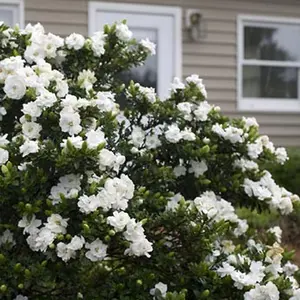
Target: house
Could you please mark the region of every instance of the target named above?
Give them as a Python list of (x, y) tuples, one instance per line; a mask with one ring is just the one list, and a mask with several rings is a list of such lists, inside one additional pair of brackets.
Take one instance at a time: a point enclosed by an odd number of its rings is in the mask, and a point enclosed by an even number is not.
[(154, 0), (122, 0), (108, 1), (70, 0), (0, 0), (0, 19), (12, 24), (17, 22), (22, 24), (42, 22), (47, 31), (64, 36), (76, 32), (86, 35), (98, 29), (104, 24), (126, 18), (130, 27), (138, 38), (147, 36), (157, 43), (157, 56), (148, 61), (145, 68), (134, 72), (133, 76), (139, 76), (156, 87), (160, 95), (164, 97), (172, 77), (176, 75), (184, 77), (194, 73), (199, 74), (204, 80), (207, 87), (210, 102), (220, 106), (225, 114), (232, 116), (255, 116), (260, 124), (262, 133), (268, 134), (277, 145), (292, 146), (300, 146), (300, 3), (296, 0)]

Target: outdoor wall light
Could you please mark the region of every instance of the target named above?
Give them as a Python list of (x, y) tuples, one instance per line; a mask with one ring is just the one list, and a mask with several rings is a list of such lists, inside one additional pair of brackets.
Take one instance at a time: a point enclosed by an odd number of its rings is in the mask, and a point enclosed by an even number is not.
[(206, 37), (206, 23), (200, 11), (201, 10), (193, 9), (187, 9), (186, 12), (186, 28), (188, 32), (190, 40), (194, 41), (195, 42), (200, 42), (202, 38)]

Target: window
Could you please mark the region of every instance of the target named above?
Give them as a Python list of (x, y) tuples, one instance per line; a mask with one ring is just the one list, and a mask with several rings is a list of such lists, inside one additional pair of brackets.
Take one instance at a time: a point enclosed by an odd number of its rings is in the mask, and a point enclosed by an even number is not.
[(154, 87), (158, 93), (160, 97), (166, 97), (169, 92), (170, 84), (174, 76), (181, 77), (181, 9), (177, 7), (135, 4), (117, 3), (98, 2), (89, 2), (89, 33), (90, 35), (99, 30), (106, 24), (109, 24), (126, 19), (129, 27), (133, 32), (135, 38), (138, 40), (148, 37), (152, 42), (156, 43), (156, 55), (148, 58), (144, 66), (139, 67), (132, 70), (126, 76), (145, 86)]
[(238, 80), (238, 106), (240, 110), (289, 112), (300, 111), (300, 20), (296, 19), (290, 19), (252, 16), (238, 16), (238, 70), (237, 74)]
[(0, 22), (4, 22), (6, 25), (10, 26), (14, 26), (15, 24), (19, 24), (21, 28), (22, 27), (24, 26), (24, 5), (23, 0), (0, 0)]

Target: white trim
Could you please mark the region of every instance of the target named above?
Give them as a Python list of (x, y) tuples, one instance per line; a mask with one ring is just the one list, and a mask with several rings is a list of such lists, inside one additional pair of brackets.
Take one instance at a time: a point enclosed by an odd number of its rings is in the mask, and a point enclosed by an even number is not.
[(242, 65), (257, 66), (264, 66), (279, 67), (298, 68), (300, 67), (300, 61), (290, 62), (292, 61), (273, 61), (265, 60), (247, 59), (242, 59), (241, 62)]
[[(260, 27), (258, 26), (278, 27), (279, 24), (300, 24), (300, 19), (292, 18), (272, 17), (266, 16), (238, 15), (237, 18), (237, 106), (238, 110), (243, 111), (282, 112), (300, 112), (300, 61), (274, 61), (268, 60), (246, 59), (244, 57), (244, 27), (250, 25), (248, 26)], [(251, 98), (243, 97), (243, 65), (254, 66), (263, 66), (286, 67), (298, 68), (298, 95), (299, 99), (283, 99)]]
[(283, 99), (253, 98), (244, 98), (239, 101), (239, 110), (243, 111), (247, 111), (252, 112), (250, 111), (271, 112), (282, 112), (286, 113), (295, 112), (299, 112), (300, 110), (300, 101), (297, 99), (289, 99), (281, 100)]

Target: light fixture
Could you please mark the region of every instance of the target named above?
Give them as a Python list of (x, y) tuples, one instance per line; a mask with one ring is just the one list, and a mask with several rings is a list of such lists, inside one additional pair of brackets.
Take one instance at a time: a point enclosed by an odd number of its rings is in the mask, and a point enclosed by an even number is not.
[(186, 12), (186, 26), (189, 36), (190, 39), (195, 42), (198, 42), (206, 36), (206, 23), (200, 11), (201, 10), (193, 9), (187, 9)]

